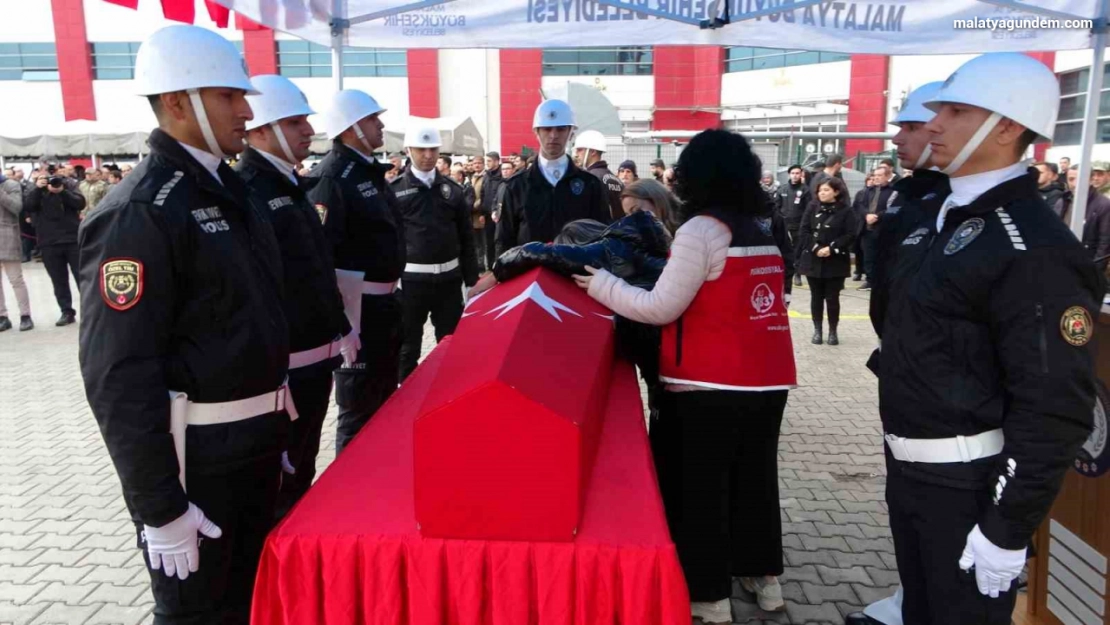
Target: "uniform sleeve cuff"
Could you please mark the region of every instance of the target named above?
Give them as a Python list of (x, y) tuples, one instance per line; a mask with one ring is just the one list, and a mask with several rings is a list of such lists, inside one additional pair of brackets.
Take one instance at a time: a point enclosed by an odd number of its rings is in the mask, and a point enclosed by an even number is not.
[(1001, 549), (1014, 550), (1024, 549), (1030, 545), (1031, 536), (1017, 528), (1000, 514), (998, 506), (991, 504), (988, 508), (984, 516), (979, 522), (980, 531), (992, 543)]

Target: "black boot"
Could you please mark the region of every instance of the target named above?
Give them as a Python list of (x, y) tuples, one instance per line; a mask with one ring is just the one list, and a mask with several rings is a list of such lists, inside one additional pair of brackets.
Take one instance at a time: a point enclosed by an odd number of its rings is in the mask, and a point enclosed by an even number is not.
[(76, 322), (75, 314), (71, 312), (64, 312), (56, 323), (56, 326), (60, 327), (72, 324)]
[(796, 286), (802, 286), (802, 280), (800, 275), (799, 274), (795, 274), (793, 278), (793, 285)]
[(831, 346), (835, 346), (839, 344), (837, 333), (837, 330), (834, 328), (830, 328), (826, 344)]
[(823, 343), (823, 333), (821, 327), (816, 327), (813, 336), (812, 340), (812, 344), (819, 345)]
[(4, 316), (0, 316), (0, 332), (3, 332), (9, 330), (13, 327), (8, 317)]
[(21, 332), (26, 331), (32, 330), (34, 328), (34, 324), (30, 316), (22, 316), (19, 329)]

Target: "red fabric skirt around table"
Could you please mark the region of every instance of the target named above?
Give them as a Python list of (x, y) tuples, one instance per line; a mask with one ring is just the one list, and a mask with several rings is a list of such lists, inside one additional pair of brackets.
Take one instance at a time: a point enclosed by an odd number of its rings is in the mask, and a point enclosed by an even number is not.
[(521, 542), (422, 538), (415, 519), (413, 491), (413, 423), (449, 340), (437, 347), (267, 539), (259, 568), (252, 611), (252, 625), (688, 625), (691, 620), (688, 595), (681, 567), (669, 535), (654, 474), (634, 368), (624, 361), (616, 363), (599, 447), (576, 540), (569, 542)]

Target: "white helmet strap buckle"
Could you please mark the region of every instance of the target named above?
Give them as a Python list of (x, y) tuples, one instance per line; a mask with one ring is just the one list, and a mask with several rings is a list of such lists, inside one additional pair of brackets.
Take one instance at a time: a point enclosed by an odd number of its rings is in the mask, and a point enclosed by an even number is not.
[(270, 123), (270, 126), (274, 133), (289, 164), (294, 165), (298, 162), (292, 151), (290, 146), (280, 125), (280, 121), (275, 121)]
[(951, 176), (961, 168), (999, 122), (1002, 118), (1001, 114), (992, 111), (990, 115), (968, 141), (949, 165), (942, 169), (942, 173)]
[(197, 121), (210, 152), (222, 160), (226, 158), (219, 146), (211, 126), (202, 100), (198, 89), (188, 89), (186, 92), (188, 95), (193, 108)]

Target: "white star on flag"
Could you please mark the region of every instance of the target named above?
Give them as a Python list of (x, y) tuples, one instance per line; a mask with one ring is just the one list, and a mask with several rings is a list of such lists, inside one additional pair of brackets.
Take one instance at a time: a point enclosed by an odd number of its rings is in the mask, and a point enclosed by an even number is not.
[(546, 295), (539, 283), (533, 282), (528, 288), (512, 299), (485, 313), (487, 315), (502, 311), (494, 318), (497, 319), (528, 300), (532, 300), (557, 320), (562, 321), (558, 311), (560, 310), (581, 317), (581, 315)]

